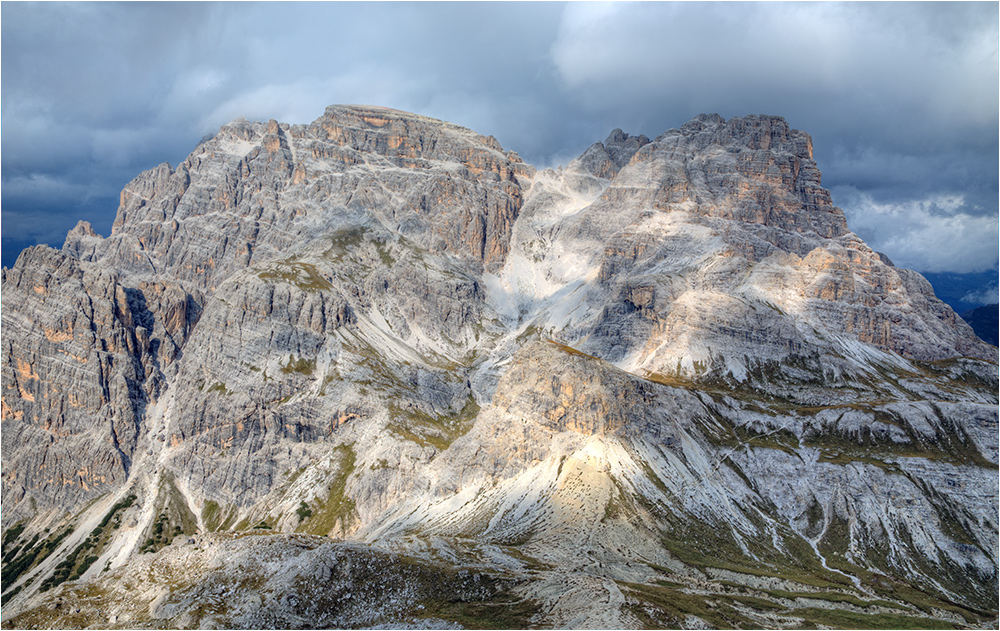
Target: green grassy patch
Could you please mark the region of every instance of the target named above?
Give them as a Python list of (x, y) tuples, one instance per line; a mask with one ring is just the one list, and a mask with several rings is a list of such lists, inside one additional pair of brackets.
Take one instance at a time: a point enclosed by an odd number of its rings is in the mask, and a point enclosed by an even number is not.
[[(680, 590), (663, 586), (632, 583), (617, 581), (618, 585), (626, 595), (640, 603), (627, 608), (648, 628), (681, 628), (684, 624), (687, 616), (695, 616), (720, 629), (755, 627), (761, 626), (737, 610), (723, 597), (689, 594)], [(768, 609), (774, 608), (771, 603), (766, 603)]]
[(390, 412), (392, 419), (387, 427), (391, 431), (404, 439), (425, 446), (430, 445), (441, 451), (445, 450), (458, 438), (470, 430), (481, 409), (471, 394), (462, 409), (457, 414), (434, 417), (415, 407), (403, 408), (390, 404)]
[(677, 388), (692, 389), (697, 385), (692, 380), (685, 378), (657, 372), (647, 372), (644, 377), (647, 381), (651, 381), (659, 384)]
[[(738, 425), (709, 407), (705, 407), (709, 414), (695, 418), (705, 437), (715, 446), (733, 448), (744, 446), (748, 447), (780, 450), (794, 456), (800, 444), (799, 438), (790, 430), (783, 428), (778, 429), (760, 428), (750, 425)], [(773, 410), (767, 410), (751, 404), (742, 403), (743, 408), (773, 416), (778, 416)]]
[(99, 557), (101, 553), (113, 535), (114, 530), (120, 528), (123, 514), (137, 499), (135, 495), (130, 495), (113, 505), (98, 526), (94, 528), (86, 539), (75, 548), (57, 565), (52, 574), (45, 579), (40, 586), (40, 591), (44, 592), (66, 581), (79, 579)]
[[(898, 533), (909, 556), (921, 570), (914, 576), (907, 569), (901, 577), (888, 561), (888, 550), (884, 544), (870, 542), (864, 552), (867, 563), (880, 569), (882, 574), (858, 565), (847, 558), (846, 553), (850, 543), (848, 526), (845, 520), (838, 518), (831, 522), (818, 546), (823, 553), (829, 566), (854, 575), (875, 592), (887, 598), (909, 604), (932, 616), (936, 610), (944, 610), (961, 616), (970, 624), (977, 624), (996, 616), (995, 612), (982, 611), (958, 604), (932, 586), (919, 584), (913, 580), (921, 575), (932, 576), (957, 593), (967, 593), (976, 589), (969, 582), (976, 580), (964, 572), (963, 568), (932, 565), (915, 549), (904, 527)], [(994, 594), (996, 590), (994, 581), (992, 589)]]
[(899, 467), (887, 460), (902, 458), (920, 458), (959, 465), (971, 465), (996, 470), (998, 465), (984, 458), (963, 428), (935, 406), (938, 423), (934, 436), (928, 436), (914, 429), (905, 419), (888, 410), (876, 407), (866, 408), (878, 422), (900, 428), (908, 436), (906, 441), (898, 442), (887, 436), (876, 435), (865, 426), (859, 433), (847, 433), (830, 430), (811, 433), (803, 437), (803, 443), (822, 450), (821, 461), (837, 464), (846, 464), (850, 462), (866, 462), (892, 473), (900, 473)]
[(737, 441), (750, 447), (782, 450), (791, 455), (795, 455), (795, 450), (799, 448), (799, 438), (787, 429), (783, 429), (761, 432), (754, 428), (736, 424), (733, 428)]
[(740, 546), (736, 539), (736, 534), (728, 524), (711, 524), (693, 519), (670, 519), (674, 527), (661, 533), (661, 544), (681, 561), (688, 565), (703, 568), (717, 568), (750, 575), (773, 577), (819, 588), (841, 588), (853, 585), (847, 577), (825, 569), (808, 543), (790, 529), (782, 529), (779, 535), (785, 550), (775, 548), (770, 535), (762, 532), (756, 536), (741, 535), (743, 542), (756, 558), (749, 556)]
[(339, 524), (342, 531), (348, 530), (354, 517), (355, 503), (346, 493), (346, 483), (355, 469), (356, 455), (352, 445), (341, 444), (334, 449), (339, 456), (338, 470), (329, 484), (325, 498), (318, 498), (305, 505), (305, 511), (300, 504), (300, 522), (295, 531), (311, 534), (326, 536)]
[(807, 622), (835, 629), (953, 629), (958, 628), (953, 624), (943, 620), (931, 618), (911, 616), (893, 613), (877, 613), (869, 614), (837, 609), (813, 608), (804, 608), (789, 611), (789, 615), (804, 618)]
[(206, 500), (203, 505), (201, 513), (202, 521), (206, 529), (211, 532), (225, 531), (229, 529), (233, 526), (237, 516), (237, 510), (232, 507), (225, 508), (213, 500)]
[(358, 362), (358, 366), (367, 369), (370, 373), (370, 378), (354, 380), (358, 385), (367, 386), (373, 386), (380, 390), (390, 394), (395, 393), (410, 392), (414, 391), (414, 386), (394, 371), (382, 354), (364, 339), (351, 331), (346, 331), (352, 339), (345, 339), (343, 345), (347, 351), (362, 358), (364, 361)]
[(330, 246), (324, 253), (324, 257), (331, 259), (338, 260), (351, 254), (358, 249), (365, 239), (365, 235), (368, 229), (363, 227), (353, 227), (340, 230), (329, 236)]
[(765, 592), (772, 597), (793, 600), (800, 598), (805, 599), (810, 599), (821, 600), (838, 603), (845, 603), (864, 608), (875, 606), (890, 608), (899, 608), (898, 604), (889, 601), (877, 599), (875, 600), (864, 600), (853, 594), (843, 592), (825, 591), (812, 592), (804, 591), (792, 591), (772, 589), (765, 590)]
[(610, 498), (606, 504), (602, 521), (608, 521), (616, 519), (622, 516), (627, 515), (625, 502), (623, 501), (618, 493), (614, 493)]
[(158, 510), (156, 519), (152, 522), (145, 533), (146, 537), (143, 544), (140, 548), (140, 553), (153, 553), (169, 545), (176, 536), (198, 533), (198, 519), (191, 511), (184, 496), (176, 487), (171, 474), (167, 473), (162, 476), (155, 501)]
[(229, 395), (233, 392), (227, 388), (226, 384), (219, 382), (215, 382), (212, 386), (208, 388), (208, 392), (218, 392), (224, 395)]
[(281, 372), (287, 374), (296, 373), (308, 376), (312, 374), (316, 366), (316, 359), (308, 359), (301, 357), (294, 359), (290, 356), (286, 365), (281, 367)]
[(294, 285), (307, 292), (329, 291), (333, 288), (332, 284), (320, 274), (313, 264), (301, 262), (283, 262), (275, 264), (273, 268), (259, 272), (258, 277), (264, 280), (282, 282)]
[(341, 377), (337, 374), (329, 373), (324, 376), (321, 387), (320, 392), (320, 396), (326, 396), (327, 392), (327, 386), (335, 381), (339, 381)]
[(593, 360), (602, 361), (598, 358), (561, 343), (554, 340), (546, 340), (551, 344), (555, 346), (565, 353), (578, 357), (588, 358)]
[(23, 546), (23, 550), (2, 567), (2, 584), (0, 590), (5, 591), (23, 574), (45, 559), (62, 540), (72, 532), (72, 528), (66, 528), (58, 536), (53, 533), (39, 545), (40, 534), (36, 534), (28, 543)]
[(508, 545), (502, 545), (501, 547), (504, 553), (525, 565), (526, 569), (537, 571), (545, 571), (552, 570), (553, 566), (524, 553), (519, 547)]
[(972, 370), (964, 368), (961, 364), (965, 358), (951, 358), (947, 359), (925, 362), (918, 361), (914, 362), (926, 377), (937, 378), (944, 377), (947, 381), (945, 385), (951, 386), (946, 389), (954, 393), (961, 388), (967, 388), (983, 392), (990, 392), (995, 395), (997, 391), (996, 365), (992, 364), (991, 376), (981, 375)]
[[(908, 615), (902, 612), (887, 612), (869, 613), (816, 607), (788, 608), (764, 598), (737, 594), (690, 594), (679, 589), (677, 583), (666, 583), (654, 585), (619, 582), (620, 586), (629, 597), (638, 601), (639, 605), (632, 604), (628, 609), (647, 627), (678, 627), (684, 624), (686, 616), (695, 616), (718, 628), (760, 628), (761, 623), (751, 618), (735, 604), (760, 613), (776, 614), (781, 618), (802, 618), (806, 628), (817, 626), (838, 629), (956, 629), (954, 624), (937, 618)], [(765, 590), (768, 595), (781, 599), (812, 598), (864, 607), (877, 606), (898, 608), (895, 604), (884, 601), (863, 601), (854, 596), (837, 592), (791, 592), (779, 590)]]
[(16, 541), (25, 528), (25, 524), (21, 522), (7, 529), (4, 533), (2, 543), (2, 552), (7, 554), (8, 548), (14, 541)]
[(670, 493), (668, 488), (646, 460), (641, 460), (642, 467), (646, 476), (653, 484), (665, 497), (669, 497)]
[(201, 513), (202, 521), (208, 531), (215, 532), (218, 528), (221, 509), (220, 505), (216, 502), (212, 500), (206, 500), (203, 505)]
[(391, 267), (395, 262), (395, 260), (381, 241), (374, 241), (374, 244), (382, 264), (387, 267)]
[(529, 628), (531, 620), (540, 610), (538, 603), (530, 599), (518, 599), (512, 594), (501, 592), (484, 601), (470, 601), (458, 599), (448, 600), (429, 599), (420, 601), (424, 608), (420, 611), (419, 618), (437, 618), (456, 623), (467, 629), (524, 629)]

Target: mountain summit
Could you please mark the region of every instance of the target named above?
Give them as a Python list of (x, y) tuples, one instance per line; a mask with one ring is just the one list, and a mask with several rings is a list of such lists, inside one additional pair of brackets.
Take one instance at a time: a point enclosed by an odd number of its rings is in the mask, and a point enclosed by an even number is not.
[(490, 137), (441, 121), (376, 106), (332, 106), (311, 125), (233, 121), (175, 168), (163, 163), (126, 185), (110, 237), (81, 221), (61, 248), (29, 247), (3, 275), (3, 594), (5, 627), (364, 627), (368, 626), (571, 627), (978, 626), (997, 620), (998, 349), (982, 342), (916, 272), (898, 268), (855, 236), (822, 184), (809, 137), (777, 117), (703, 115), (652, 140), (616, 130), (564, 168), (536, 170)]

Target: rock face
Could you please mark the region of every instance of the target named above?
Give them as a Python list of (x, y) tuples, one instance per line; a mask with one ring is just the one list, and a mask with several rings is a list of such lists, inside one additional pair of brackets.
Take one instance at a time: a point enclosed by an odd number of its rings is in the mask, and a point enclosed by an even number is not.
[(341, 225), (351, 225), (361, 215), (377, 220), (433, 253), (448, 252), (495, 270), (503, 265), (510, 232), (524, 197), (516, 176), (534, 171), (512, 152), (504, 152), (495, 139), (437, 121), (387, 109), (332, 107), (310, 126), (235, 122), (222, 128), (215, 138), (199, 146), (175, 171), (166, 163), (139, 176), (123, 190), (119, 210), (103, 260), (139, 276), (174, 276), (208, 289), (257, 261), (269, 260), (314, 235), (328, 234)]
[[(60, 249), (30, 247), (3, 276), (3, 598), (8, 626), (369, 626), (377, 624), (617, 627), (988, 624), (997, 617), (997, 349), (980, 341), (917, 273), (895, 267), (852, 233), (820, 181), (809, 136), (776, 117), (703, 115), (652, 140), (616, 130), (563, 169), (537, 171), (491, 137), (417, 115), (377, 107), (333, 106), (309, 126), (234, 121), (173, 169), (164, 163), (126, 186), (111, 236), (102, 237), (82, 221)], [(269, 558), (266, 575), (240, 571)], [(447, 589), (428, 578), (445, 573)]]

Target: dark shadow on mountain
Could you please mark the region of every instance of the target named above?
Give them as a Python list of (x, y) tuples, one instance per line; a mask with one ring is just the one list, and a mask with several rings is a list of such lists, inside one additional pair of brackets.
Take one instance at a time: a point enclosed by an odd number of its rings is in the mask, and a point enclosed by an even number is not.
[(973, 329), (977, 336), (984, 341), (995, 346), (998, 346), (998, 329), (1000, 329), (1000, 305), (996, 304), (990, 304), (963, 312), (961, 316)]

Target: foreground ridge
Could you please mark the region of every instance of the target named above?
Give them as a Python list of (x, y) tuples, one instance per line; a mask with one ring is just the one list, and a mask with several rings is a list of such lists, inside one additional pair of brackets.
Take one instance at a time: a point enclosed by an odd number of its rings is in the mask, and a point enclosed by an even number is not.
[(615, 130), (564, 168), (537, 170), (490, 136), (414, 114), (370, 106), (332, 106), (311, 125), (235, 121), (198, 146), (180, 166), (159, 165), (125, 186), (111, 236), (80, 222), (60, 250), (35, 245), (2, 273), (3, 627), (547, 627), (981, 627), (997, 620), (998, 445), (997, 348), (980, 341), (917, 273), (896, 267), (854, 235), (822, 184), (809, 137), (775, 116), (702, 116), (652, 139)]

